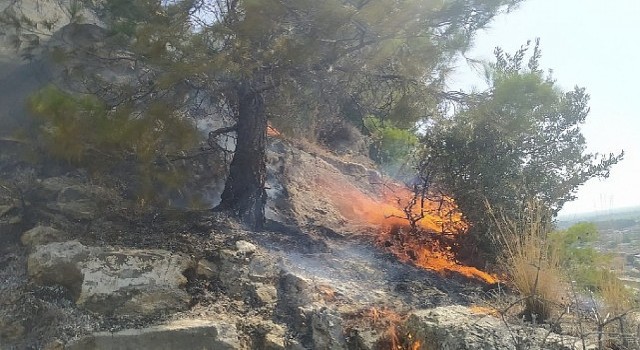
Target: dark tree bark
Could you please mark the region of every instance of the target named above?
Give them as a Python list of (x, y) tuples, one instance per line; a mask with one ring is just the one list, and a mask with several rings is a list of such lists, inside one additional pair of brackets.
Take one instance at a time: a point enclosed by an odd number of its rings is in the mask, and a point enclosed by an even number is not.
[(262, 93), (249, 84), (242, 84), (237, 88), (239, 112), (236, 130), (237, 134), (237, 142), (235, 152), (230, 166), (230, 170), (221, 199), (221, 204), (215, 209), (230, 212), (242, 222), (253, 229), (262, 229), (265, 220), (264, 209), (266, 202), (265, 180), (266, 176), (266, 158), (267, 118)]

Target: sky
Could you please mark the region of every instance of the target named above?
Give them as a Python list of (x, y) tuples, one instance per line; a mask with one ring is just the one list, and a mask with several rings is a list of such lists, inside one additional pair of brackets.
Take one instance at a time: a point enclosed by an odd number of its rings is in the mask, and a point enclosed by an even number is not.
[[(477, 36), (474, 47), (466, 56), (473, 59), (492, 60), (495, 46), (499, 46), (511, 54), (528, 41), (540, 37), (542, 50), (541, 69), (552, 69), (558, 84), (566, 91), (576, 86), (585, 87), (591, 98), (590, 102), (591, 112), (582, 128), (590, 152), (606, 153), (625, 151), (625, 159), (613, 167), (609, 179), (592, 179), (578, 189), (576, 200), (565, 205), (560, 215), (564, 217), (587, 212), (603, 212), (626, 207), (640, 206), (640, 21), (640, 0), (527, 0), (511, 13), (500, 15), (487, 30), (483, 31)], [(481, 74), (460, 60), (457, 73), (450, 79), (449, 88), (466, 90), (473, 87), (482, 88), (484, 83)]]

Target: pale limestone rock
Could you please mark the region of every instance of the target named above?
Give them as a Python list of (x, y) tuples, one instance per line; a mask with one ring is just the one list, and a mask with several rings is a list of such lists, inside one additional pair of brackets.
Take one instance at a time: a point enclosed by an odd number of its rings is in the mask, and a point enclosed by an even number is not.
[(309, 317), (310, 321), (310, 331), (313, 343), (314, 349), (324, 349), (337, 350), (348, 349), (344, 335), (344, 329), (342, 325), (342, 318), (328, 309), (323, 308), (321, 309), (312, 311)]
[(261, 283), (254, 283), (255, 293), (255, 298), (261, 303), (265, 305), (276, 303), (278, 299), (278, 294), (277, 290), (274, 286), (270, 285), (265, 285)]
[[(183, 288), (187, 281), (183, 273), (193, 264), (189, 257), (160, 250), (124, 250), (122, 251), (108, 251), (100, 253), (82, 263), (83, 282), (81, 293), (77, 301), (78, 304), (95, 311), (107, 313), (112, 310), (118, 314), (152, 314), (158, 311), (185, 309), (190, 298)], [(118, 301), (122, 301), (122, 306), (113, 308)]]
[(140, 329), (129, 329), (113, 333), (107, 332), (99, 332), (66, 345), (66, 350), (181, 350), (186, 349), (209, 350), (232, 350), (246, 348), (241, 346), (237, 331), (233, 323), (210, 320), (203, 320), (190, 319), (175, 321), (169, 324)]
[(280, 350), (285, 349), (285, 331), (284, 327), (277, 325), (273, 324), (269, 332), (265, 335), (264, 348), (266, 350)]
[(255, 253), (257, 249), (257, 247), (253, 244), (249, 242), (242, 240), (240, 240), (236, 242), (236, 249), (239, 254), (245, 255), (249, 255)]
[(86, 247), (79, 242), (75, 241), (49, 243), (45, 245), (36, 246), (35, 251), (28, 256), (27, 265), (29, 275), (35, 282), (45, 285), (57, 284), (68, 288), (74, 296), (79, 297), (83, 282), (83, 273), (81, 270), (81, 264), (92, 256), (99, 249)]
[(454, 305), (425, 310), (420, 310), (412, 313), (407, 321), (406, 328), (415, 339), (420, 341), (422, 345), (421, 349), (464, 350), (496, 350), (529, 349), (573, 350), (582, 349), (578, 339), (568, 336), (562, 336), (541, 328), (519, 326), (511, 324), (507, 326), (502, 320), (490, 315), (474, 313), (469, 307)]
[(33, 280), (42, 284), (59, 284), (70, 289), (78, 305), (87, 309), (107, 315), (150, 315), (159, 312), (183, 310), (187, 308), (190, 298), (183, 288), (187, 281), (183, 272), (192, 267), (194, 262), (188, 257), (162, 250), (114, 250), (92, 247), (86, 247), (76, 241), (38, 245), (28, 259), (28, 271)]

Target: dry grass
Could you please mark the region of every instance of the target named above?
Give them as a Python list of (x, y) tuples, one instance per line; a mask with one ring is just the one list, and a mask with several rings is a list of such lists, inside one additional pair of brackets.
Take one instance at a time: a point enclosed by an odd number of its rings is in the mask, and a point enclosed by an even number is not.
[(553, 309), (557, 308), (566, 292), (565, 283), (558, 256), (550, 246), (547, 237), (551, 227), (548, 214), (543, 208), (535, 203), (531, 203), (517, 219), (509, 219), (492, 211), (498, 232), (493, 237), (502, 248), (502, 263), (514, 288), (521, 294), (524, 307), (523, 316), (528, 320), (536, 322), (544, 322), (551, 317)]

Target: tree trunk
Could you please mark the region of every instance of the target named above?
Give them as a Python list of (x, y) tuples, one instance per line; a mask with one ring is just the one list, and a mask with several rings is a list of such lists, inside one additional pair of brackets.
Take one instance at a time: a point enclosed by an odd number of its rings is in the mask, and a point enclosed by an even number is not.
[(237, 90), (238, 96), (239, 112), (237, 124), (237, 140), (235, 152), (230, 166), (230, 170), (221, 199), (221, 204), (215, 209), (230, 212), (241, 221), (253, 229), (262, 229), (265, 220), (264, 209), (266, 202), (265, 180), (266, 176), (266, 151), (267, 129), (267, 118), (262, 94), (254, 89), (250, 84), (242, 84)]

